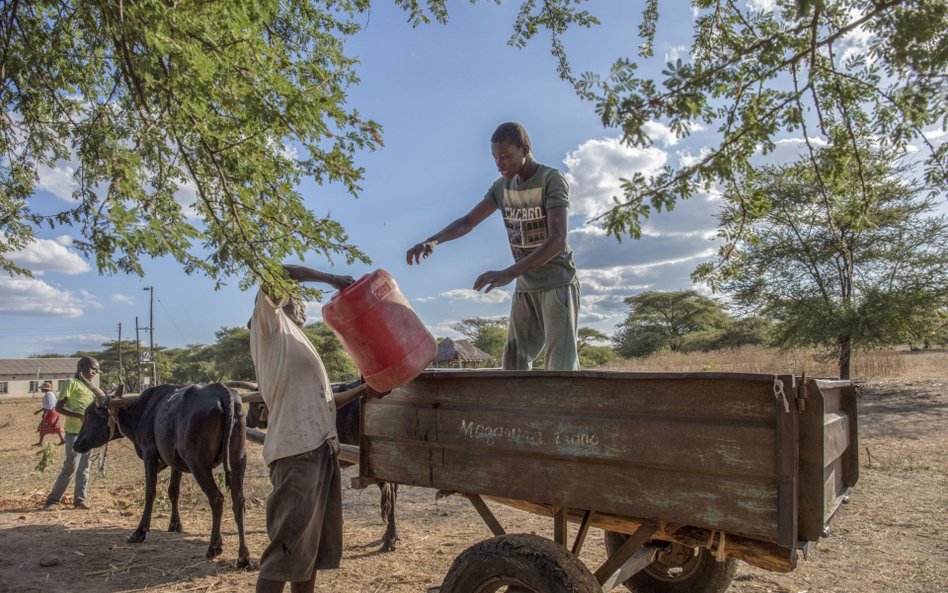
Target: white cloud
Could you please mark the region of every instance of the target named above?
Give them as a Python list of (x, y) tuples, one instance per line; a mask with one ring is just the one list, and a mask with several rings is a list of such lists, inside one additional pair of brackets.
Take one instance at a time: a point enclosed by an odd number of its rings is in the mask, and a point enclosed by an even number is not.
[[(764, 154), (760, 148), (753, 158), (752, 163), (757, 166), (764, 165), (781, 165), (793, 163), (803, 158), (808, 158), (808, 148), (804, 138), (784, 138), (774, 142), (775, 146), (769, 153)], [(815, 150), (827, 146), (827, 142), (821, 138), (817, 137), (810, 137), (809, 141)]]
[(445, 320), (433, 325), (426, 325), (426, 327), (433, 336), (440, 337), (448, 337), (454, 339), (464, 338), (464, 336), (452, 328), (453, 325), (459, 322), (459, 320)]
[(100, 300), (97, 296), (85, 289), (81, 289), (79, 292), (79, 297), (81, 301), (86, 307), (100, 309), (104, 307)]
[[(842, 52), (837, 54), (839, 60), (843, 66), (852, 59), (861, 56), (869, 63), (873, 63), (877, 58), (871, 51), (872, 47), (876, 41), (876, 35), (864, 23), (843, 35), (840, 41)], [(847, 18), (849, 22), (855, 22), (865, 16), (865, 12), (856, 7), (850, 7), (847, 11)]]
[(642, 221), (642, 236), (637, 241), (625, 236), (620, 243), (614, 236), (609, 236), (603, 228), (589, 224), (570, 230), (567, 241), (573, 250), (577, 267), (581, 269), (597, 269), (624, 266), (646, 265), (652, 263), (696, 256), (714, 247), (712, 240), (716, 235), (717, 222), (714, 216), (718, 210), (719, 197), (711, 194), (702, 194), (686, 200), (679, 200), (672, 212), (652, 213), (650, 217)]
[(666, 147), (676, 145), (679, 139), (669, 127), (659, 122), (649, 120), (642, 126), (645, 133), (653, 142), (658, 143)]
[(90, 333), (86, 334), (76, 334), (42, 338), (38, 338), (31, 344), (31, 348), (38, 354), (72, 352), (83, 350), (89, 350), (98, 349), (104, 343), (115, 340), (117, 336), (108, 336), (101, 334)]
[(690, 279), (690, 274), (698, 264), (712, 257), (716, 250), (708, 248), (689, 255), (672, 259), (650, 261), (646, 263), (598, 268), (578, 268), (581, 290), (580, 324), (594, 327), (609, 334), (628, 314), (628, 305), (624, 302), (625, 298), (647, 291), (683, 290), (697, 288)]
[(708, 147), (701, 147), (697, 155), (693, 154), (691, 151), (687, 150), (678, 151), (676, 154), (679, 160), (679, 164), (684, 167), (692, 166), (712, 153), (712, 149)]
[(177, 192), (175, 193), (174, 198), (180, 206), (185, 217), (189, 219), (194, 219), (198, 218), (198, 213), (195, 207), (197, 200), (197, 185), (193, 180), (189, 179), (180, 184)]
[(948, 135), (948, 130), (940, 129), (936, 129), (925, 131), (921, 134), (929, 141), (934, 141), (946, 138)]
[[(581, 285), (580, 323), (609, 332), (624, 319), (629, 308), (622, 299), (647, 290), (679, 290), (692, 288), (691, 273), (698, 264), (713, 257), (717, 249), (715, 241), (720, 197), (718, 191), (700, 192), (688, 200), (679, 200), (671, 212), (654, 212), (642, 222), (642, 236), (638, 241), (625, 237), (621, 243), (596, 224), (587, 224), (571, 229), (568, 238), (577, 267)], [(668, 153), (654, 147), (645, 150), (626, 147), (614, 139), (588, 141), (565, 158), (571, 185), (571, 199), (574, 203), (573, 213), (590, 217), (601, 213), (612, 206), (612, 196), (621, 194), (618, 178), (631, 176), (636, 170), (651, 176), (667, 161)], [(651, 121), (647, 130), (653, 139), (671, 146), (675, 139), (667, 127)], [(692, 157), (689, 152), (677, 152), (680, 162)]]
[(477, 303), (497, 304), (511, 300), (511, 293), (502, 289), (495, 289), (488, 293), (477, 292), (471, 289), (453, 289), (441, 293), (435, 296), (417, 298), (416, 301), (421, 302), (448, 301), (469, 301)]
[(110, 299), (111, 301), (123, 304), (130, 305), (134, 304), (134, 299), (126, 295), (117, 293), (111, 295)]
[(56, 243), (64, 247), (70, 247), (73, 243), (73, 238), (69, 235), (63, 235), (57, 236), (54, 240)]
[(613, 206), (612, 196), (621, 197), (623, 193), (620, 184), (620, 178), (631, 178), (637, 171), (649, 177), (657, 173), (667, 160), (667, 152), (656, 147), (640, 148), (623, 145), (618, 138), (606, 138), (587, 141), (566, 155), (564, 162), (567, 168), (566, 176), (570, 184), (571, 198), (571, 214), (590, 218), (600, 215)]
[[(687, 256), (653, 261), (647, 263), (594, 269), (579, 270), (580, 279), (584, 286), (590, 286), (593, 293), (603, 293), (614, 294), (619, 291), (629, 296), (631, 291), (656, 290), (677, 290), (688, 287), (677, 281), (672, 287), (666, 282), (658, 282), (673, 275), (663, 274), (660, 272), (686, 268), (690, 271), (697, 263), (713, 256), (715, 251), (712, 247)], [(689, 279), (687, 286), (691, 284)]]
[(296, 145), (290, 144), (285, 143), (282, 147), (280, 151), (280, 155), (288, 160), (297, 161), (299, 160), (299, 151)]
[(38, 279), (0, 275), (0, 314), (47, 317), (80, 317), (86, 307), (102, 307), (98, 299), (86, 291), (74, 292), (60, 290)]
[[(440, 337), (448, 337), (454, 339), (467, 339), (466, 336), (455, 330), (453, 326), (461, 322), (461, 319), (445, 319), (433, 325), (426, 325), (427, 329), (435, 336)], [(508, 317), (505, 313), (504, 315), (484, 316), (479, 316), (480, 318), (492, 320), (498, 320)]]
[(672, 45), (667, 47), (667, 49), (664, 55), (664, 63), (676, 63), (678, 59), (684, 56), (686, 61), (690, 61), (690, 56), (688, 56), (688, 46), (684, 45)]
[(78, 201), (73, 196), (73, 191), (79, 186), (74, 178), (75, 170), (74, 162), (66, 161), (59, 161), (53, 168), (43, 165), (37, 168), (38, 179), (37, 187), (45, 190), (65, 201), (74, 202)]
[(71, 238), (68, 238), (68, 245), (64, 245), (66, 236), (62, 236), (54, 240), (38, 239), (21, 250), (10, 253), (7, 257), (16, 264), (29, 269), (36, 275), (42, 275), (47, 272), (58, 272), (71, 275), (84, 273), (91, 270), (91, 266), (79, 254), (67, 248), (71, 243)]
[(776, 10), (776, 0), (747, 0), (747, 7), (753, 11), (770, 12)]

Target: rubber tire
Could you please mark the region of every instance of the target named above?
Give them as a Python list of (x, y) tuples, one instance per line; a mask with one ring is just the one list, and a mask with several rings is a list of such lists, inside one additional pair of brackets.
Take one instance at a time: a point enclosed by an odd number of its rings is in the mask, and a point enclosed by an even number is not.
[(602, 593), (602, 589), (595, 578), (581, 561), (561, 545), (542, 537), (529, 534), (506, 534), (482, 541), (468, 548), (454, 560), (441, 585), (440, 593), (491, 593), (506, 585), (512, 590), (540, 593)]
[[(628, 578), (623, 584), (631, 593), (724, 593), (729, 587), (736, 573), (737, 561), (733, 559), (727, 559), (721, 562), (716, 561), (707, 549), (699, 547), (698, 566), (689, 575), (673, 580), (661, 580), (648, 573), (648, 567)], [(622, 545), (629, 536), (621, 533), (605, 531), (605, 547), (610, 555)]]

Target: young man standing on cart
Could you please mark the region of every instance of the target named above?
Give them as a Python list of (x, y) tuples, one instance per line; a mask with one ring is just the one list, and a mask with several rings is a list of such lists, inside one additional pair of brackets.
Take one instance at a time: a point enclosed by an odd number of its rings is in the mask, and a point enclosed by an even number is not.
[(517, 280), (512, 302), (502, 366), (506, 370), (530, 369), (534, 360), (542, 352), (546, 370), (575, 370), (579, 368), (577, 345), (577, 326), (579, 303), (579, 286), (571, 251), (567, 244), (569, 186), (562, 172), (539, 163), (533, 158), (529, 137), (521, 124), (509, 122), (500, 125), (491, 136), (491, 151), (501, 177), (494, 182), (482, 200), (464, 216), (455, 220), (439, 232), (408, 250), (406, 257), (408, 265), (418, 264), (433, 253), (437, 245), (464, 236), (497, 210), (501, 211), (515, 263), (505, 269), (485, 272), (476, 279), (473, 288), (487, 292)]
[[(335, 422), (336, 409), (352, 401), (362, 393), (365, 385), (334, 395), (322, 359), (301, 329), (306, 320), (303, 302), (293, 297), (276, 298), (261, 289), (257, 295), (250, 327), (250, 347), (260, 391), (269, 412), (267, 433), (262, 454), (268, 466), (273, 489), (267, 501), (267, 530), (271, 541), (261, 557), (256, 592), (261, 593), (280, 592), (289, 581), (292, 593), (310, 593), (314, 591), (317, 570), (338, 568), (342, 552), (341, 472), (338, 461), (339, 445)], [(328, 274), (302, 266), (285, 265), (289, 278), (298, 282), (322, 282), (341, 290), (354, 282), (351, 277)]]

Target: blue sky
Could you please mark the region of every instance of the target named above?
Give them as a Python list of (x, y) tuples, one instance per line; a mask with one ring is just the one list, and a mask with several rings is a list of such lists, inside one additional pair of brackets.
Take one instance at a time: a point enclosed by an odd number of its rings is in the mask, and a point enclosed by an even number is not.
[[(465, 238), (443, 245), (422, 266), (406, 266), (404, 252), (474, 206), (497, 176), (490, 153), (489, 135), (501, 121), (519, 121), (528, 129), (538, 161), (565, 171), (571, 184), (570, 242), (579, 271), (582, 295), (580, 324), (611, 333), (628, 311), (622, 299), (642, 291), (692, 288), (689, 274), (714, 252), (716, 196), (699, 195), (648, 221), (642, 240), (618, 242), (587, 221), (619, 196), (618, 179), (693, 157), (714, 140), (713, 131), (699, 130), (686, 139), (676, 139), (658, 122), (649, 127), (654, 146), (640, 150), (619, 145), (616, 131), (603, 128), (591, 104), (580, 101), (568, 85), (558, 78), (545, 36), (521, 51), (506, 45), (520, 1), (499, 4), (451, 2), (451, 23), (412, 28), (401, 11), (387, 2), (375, 3), (365, 29), (349, 45), (348, 54), (359, 57), (361, 84), (350, 91), (349, 104), (383, 125), (385, 148), (358, 156), (366, 174), (358, 200), (339, 187), (303, 183), (302, 190), (310, 209), (341, 221), (354, 241), (373, 261), (372, 266), (334, 264), (315, 254), (300, 263), (357, 277), (381, 267), (392, 273), (426, 325), (438, 336), (456, 336), (449, 326), (466, 317), (507, 315), (512, 285), (483, 296), (470, 290), (479, 273), (508, 266), (512, 260), (498, 213)], [(103, 341), (116, 338), (119, 322), (125, 338), (134, 336), (135, 316), (143, 327), (149, 322), (149, 286), (155, 286), (155, 342), (170, 347), (213, 342), (216, 329), (247, 323), (255, 293), (239, 291), (236, 278), (218, 292), (207, 278), (183, 274), (173, 261), (149, 261), (145, 276), (102, 276), (71, 247), (70, 228), (42, 231), (41, 240), (13, 258), (34, 271), (36, 279), (0, 277), (0, 358), (97, 348)], [(590, 30), (572, 31), (564, 40), (576, 70), (605, 73), (618, 56), (636, 57), (640, 3), (599, 1), (588, 6), (603, 24)], [(692, 14), (678, 3), (666, 3), (655, 44), (655, 59), (641, 64), (640, 71), (658, 78), (665, 59), (686, 58), (692, 29)], [(70, 194), (69, 162), (42, 172), (37, 200), (54, 202)], [(790, 161), (799, 150), (799, 141), (788, 137), (768, 159)], [(319, 303), (310, 304), (310, 318), (319, 318)]]

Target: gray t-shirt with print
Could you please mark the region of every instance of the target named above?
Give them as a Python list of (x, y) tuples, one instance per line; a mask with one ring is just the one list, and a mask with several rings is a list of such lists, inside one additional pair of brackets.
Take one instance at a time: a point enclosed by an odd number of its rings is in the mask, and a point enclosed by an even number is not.
[[(544, 165), (539, 165), (538, 171), (523, 183), (518, 183), (518, 177), (508, 180), (502, 177), (495, 181), (485, 195), (485, 199), (498, 207), (502, 214), (514, 260), (519, 261), (527, 256), (548, 238), (547, 213), (549, 208), (569, 206), (569, 186), (562, 172)], [(516, 290), (523, 292), (540, 291), (567, 285), (575, 280), (576, 270), (568, 244), (564, 250), (545, 264), (528, 272), (517, 279)]]

